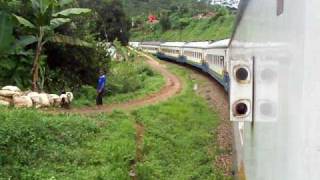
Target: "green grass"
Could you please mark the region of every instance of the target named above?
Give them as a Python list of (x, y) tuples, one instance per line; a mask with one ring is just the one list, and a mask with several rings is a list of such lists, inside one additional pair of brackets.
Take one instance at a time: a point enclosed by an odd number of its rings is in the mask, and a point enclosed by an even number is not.
[(192, 20), (190, 24), (186, 27), (181, 30), (169, 30), (165, 32), (158, 31), (148, 32), (143, 31), (139, 30), (132, 30), (132, 41), (151, 40), (175, 41), (196, 41), (215, 40), (219, 40), (227, 38), (230, 38), (235, 18), (232, 14), (227, 16), (221, 16), (216, 19), (212, 19)]
[(175, 65), (169, 65), (170, 69), (180, 76), (185, 82), (186, 86), (182, 93), (166, 102), (136, 110), (128, 114), (116, 111), (109, 115), (101, 114), (88, 117), (73, 115), (49, 115), (35, 110), (13, 109), (0, 107), (0, 179), (100, 179), (121, 180), (130, 179), (129, 174), (131, 163), (135, 158), (136, 154), (134, 121), (142, 123), (145, 129), (143, 148), (143, 160), (137, 164), (138, 178), (144, 180), (171, 179), (175, 180), (188, 179), (225, 179), (214, 166), (214, 159), (218, 152), (215, 142), (215, 129), (218, 124), (218, 117), (216, 113), (210, 110), (205, 100), (195, 94), (192, 88), (194, 83), (189, 76), (189, 71)]
[(44, 114), (34, 110), (15, 110), (0, 108), (0, 179), (103, 179), (129, 179), (128, 174), (130, 167), (130, 161), (135, 158), (135, 131), (133, 127), (133, 122), (124, 114), (120, 112), (115, 112), (109, 116), (103, 115), (99, 115), (93, 118), (88, 118), (77, 116), (57, 116)]
[(220, 171), (214, 167), (214, 159), (218, 152), (215, 147), (215, 137), (214, 130), (218, 124), (218, 117), (216, 113), (209, 109), (208, 105), (204, 99), (196, 95), (193, 91), (193, 83), (188, 74), (189, 71), (183, 70), (171, 65), (171, 69), (184, 78), (187, 88), (183, 91), (181, 95), (161, 104), (147, 107), (133, 112), (133, 115), (136, 120), (144, 124), (146, 132), (144, 136), (144, 161), (139, 163), (138, 168), (139, 179), (169, 179), (173, 180), (190, 179), (197, 179), (201, 180), (208, 179), (224, 179)]

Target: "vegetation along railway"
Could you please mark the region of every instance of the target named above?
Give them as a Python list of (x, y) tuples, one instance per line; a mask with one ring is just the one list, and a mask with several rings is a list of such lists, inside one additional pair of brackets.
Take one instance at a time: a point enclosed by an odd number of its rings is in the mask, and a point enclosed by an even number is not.
[[(14, 86), (2, 87), (0, 115), (0, 179), (126, 179), (130, 177), (136, 179), (223, 179), (221, 171), (213, 164), (226, 152), (218, 148), (220, 142), (227, 142), (232, 138), (234, 174), (236, 179), (269, 180), (320, 180), (320, 152), (320, 80), (319, 35), (320, 29), (319, 0), (241, 0), (233, 31), (229, 34), (229, 24), (233, 21), (234, 13), (223, 8), (210, 6), (211, 1), (191, 1), (183, 7), (177, 6), (183, 1), (158, 1), (153, 4), (148, 1), (130, 3), (124, 0), (124, 4), (130, 5), (146, 11), (162, 6), (166, 13), (158, 12), (160, 16), (159, 23), (155, 15), (151, 14), (148, 22), (143, 22), (145, 14), (132, 19), (132, 39), (157, 39), (157, 41), (129, 42), (130, 47), (152, 54), (161, 59), (192, 66), (210, 77), (210, 81), (196, 72), (156, 61), (149, 57), (130, 53), (126, 47), (129, 38), (130, 22), (122, 11), (122, 3), (117, 0), (103, 1), (41, 0), (20, 1), (14, 0), (0, 0), (0, 32), (1, 86), (14, 83), (24, 90), (31, 85), (32, 91), (24, 91)], [(110, 104), (99, 107), (90, 107), (96, 94), (96, 72), (99, 68), (109, 73), (108, 82)], [(209, 108), (213, 104), (230, 126), (225, 126), (234, 137), (224, 141), (215, 136), (218, 116)], [(57, 115), (38, 111), (34, 108), (58, 106), (71, 103), (74, 94), (65, 91), (67, 86), (70, 91), (76, 90), (80, 98), (73, 103), (75, 109), (52, 111), (66, 113)], [(112, 57), (106, 54), (106, 41), (114, 44), (116, 49), (122, 51), (112, 58), (120, 61), (111, 61)], [(141, 12), (128, 6), (126, 11), (136, 14)], [(158, 41), (166, 36), (178, 42)], [(146, 59), (151, 69), (136, 58)], [(32, 109), (15, 109), (10, 106), (28, 108)], [(67, 36), (75, 33), (77, 39)], [(209, 37), (216, 41), (204, 41)], [(178, 93), (182, 95), (168, 99)], [(112, 110), (134, 110), (129, 112)], [(189, 39), (199, 39), (190, 43)], [(205, 97), (195, 96), (195, 92)], [(45, 90), (56, 94), (45, 93)], [(62, 91), (61, 96), (55, 95)], [(204, 78), (206, 83), (201, 84)]]
[[(229, 94), (230, 112), (230, 119), (233, 123), (234, 135), (234, 148), (236, 152), (235, 162), (239, 178), (256, 179), (320, 179), (318, 168), (320, 164), (319, 141), (320, 133), (319, 129), (320, 125), (319, 120), (320, 113), (318, 104), (319, 94), (319, 57), (315, 55), (319, 38), (318, 34), (320, 27), (317, 9), (320, 5), (320, 1), (293, 1), (285, 4), (283, 0), (275, 0), (271, 3), (263, 0), (252, 1), (246, 0), (240, 2), (240, 9), (232, 38), (214, 42), (131, 42), (130, 45), (136, 48), (155, 55), (160, 58), (192, 65), (211, 75)], [(296, 17), (296, 9), (302, 16)]]

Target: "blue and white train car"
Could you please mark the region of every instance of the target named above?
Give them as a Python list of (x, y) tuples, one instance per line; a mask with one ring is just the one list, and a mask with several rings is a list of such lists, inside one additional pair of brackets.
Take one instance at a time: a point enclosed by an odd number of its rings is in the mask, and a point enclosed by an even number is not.
[(217, 41), (212, 43), (207, 46), (204, 52), (205, 57), (203, 63), (203, 70), (208, 73), (214, 78), (222, 85), (224, 86), (227, 91), (229, 87), (229, 83), (228, 64), (229, 66), (228, 59), (228, 47), (230, 40), (231, 39), (224, 39), (226, 40)]
[(193, 66), (197, 67), (201, 69), (203, 68), (203, 62), (205, 58), (205, 48), (211, 43), (208, 41), (205, 41), (201, 42), (193, 42), (185, 43), (182, 47), (182, 53), (181, 51), (182, 57), (182, 62), (185, 62)]
[(160, 50), (160, 46), (161, 42), (153, 41), (151, 42), (141, 42), (139, 46), (139, 50), (140, 49), (145, 52), (153, 54), (157, 54)]
[(160, 52), (158, 53), (158, 57), (162, 59), (168, 59), (173, 60), (179, 62), (181, 62), (181, 52), (182, 48), (185, 43), (186, 42), (165, 42), (160, 45)]
[(140, 44), (140, 42), (129, 42), (129, 46), (131, 46), (133, 48), (138, 49)]

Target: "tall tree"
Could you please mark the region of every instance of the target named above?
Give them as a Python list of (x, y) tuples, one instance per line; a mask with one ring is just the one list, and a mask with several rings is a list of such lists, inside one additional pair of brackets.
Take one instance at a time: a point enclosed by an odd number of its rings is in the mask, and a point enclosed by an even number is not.
[(122, 2), (118, 0), (94, 0), (96, 1), (88, 0), (77, 0), (80, 2), (80, 6), (83, 7), (87, 7), (92, 9), (95, 10), (97, 18), (97, 31), (99, 32), (99, 36), (101, 39), (105, 39), (110, 42), (112, 42), (117, 39), (123, 44), (127, 44), (129, 40), (129, 37), (130, 33), (129, 33), (131, 26), (131, 22), (128, 18), (124, 10)]
[(34, 18), (30, 21), (23, 17), (17, 15), (13, 15), (16, 19), (30, 34), (24, 37), (23, 36), (23, 41), (28, 42), (28, 44), (36, 43), (36, 49), (35, 56), (33, 61), (32, 76), (32, 90), (36, 91), (38, 90), (39, 70), (39, 63), (43, 48), (44, 45), (49, 41), (61, 43), (66, 43), (74, 45), (89, 46), (91, 45), (83, 41), (56, 33), (55, 29), (63, 25), (72, 21), (70, 17), (86, 14), (91, 12), (91, 9), (77, 8), (71, 8), (56, 12), (57, 10), (62, 8), (65, 5), (73, 1), (67, 0), (62, 0), (58, 1), (54, 0), (30, 0), (32, 5)]

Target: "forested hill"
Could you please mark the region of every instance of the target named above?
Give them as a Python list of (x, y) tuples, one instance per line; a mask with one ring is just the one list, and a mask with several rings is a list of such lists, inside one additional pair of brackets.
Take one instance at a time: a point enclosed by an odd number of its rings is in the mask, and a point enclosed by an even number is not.
[(191, 6), (198, 3), (199, 5), (198, 1), (194, 0), (122, 0), (125, 10), (129, 16), (135, 16), (143, 14), (154, 13), (159, 12), (163, 10), (168, 10), (173, 7), (176, 6)]
[[(152, 40), (171, 41), (192, 41), (215, 40), (230, 38), (235, 18), (236, 10), (217, 5), (211, 5), (210, 0), (130, 0), (122, 0), (126, 14), (131, 18), (133, 26), (131, 30), (131, 41), (148, 41)], [(150, 16), (156, 19), (150, 21)]]

